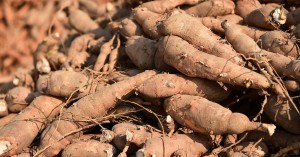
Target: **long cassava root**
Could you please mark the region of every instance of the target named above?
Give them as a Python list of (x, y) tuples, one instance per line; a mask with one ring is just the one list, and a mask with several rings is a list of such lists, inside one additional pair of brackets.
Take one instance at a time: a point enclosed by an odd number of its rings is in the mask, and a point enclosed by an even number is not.
[[(175, 36), (166, 36), (161, 40), (165, 53), (163, 58), (166, 63), (172, 66), (184, 74), (191, 77), (200, 77), (223, 82), (231, 84), (236, 85), (253, 88), (269, 88), (270, 86), (268, 79), (262, 75), (255, 72), (251, 70), (237, 65), (231, 62), (226, 59), (215, 56), (202, 52), (195, 48), (190, 44), (179, 37)], [(216, 61), (219, 64), (215, 64)]]
[[(178, 36), (185, 40), (191, 44), (198, 49), (213, 55), (227, 59), (231, 62), (238, 64), (243, 64), (243, 62), (240, 56), (227, 44), (221, 41), (219, 36), (216, 35), (203, 25), (200, 19), (191, 16), (187, 14), (181, 13), (176, 14), (172, 15), (162, 22), (162, 24), (158, 26), (159, 31), (166, 35), (173, 35)], [(194, 26), (192, 25), (197, 25), (198, 29), (190, 29)], [(175, 25), (178, 27), (173, 27)], [(189, 35), (189, 34), (193, 34), (194, 35)]]
[[(233, 134), (239, 134), (245, 132), (243, 131), (257, 130), (269, 133), (271, 136), (274, 132), (276, 126), (272, 124), (267, 124), (256, 122), (250, 122), (247, 116), (240, 113), (233, 113), (229, 110), (215, 103), (211, 102), (204, 98), (196, 96), (182, 95), (175, 95), (165, 100), (164, 105), (166, 112), (172, 116), (175, 120), (181, 124), (186, 126), (200, 133), (211, 134), (222, 134), (226, 133)], [(206, 113), (208, 112), (212, 113), (208, 116)]]
[(21, 153), (22, 150), (26, 148), (30, 145), (37, 135), (45, 126), (47, 118), (52, 118), (58, 115), (60, 110), (63, 106), (63, 102), (59, 99), (53, 97), (45, 96), (39, 96), (25, 109), (20, 113), (9, 123), (0, 129), (1, 134), (0, 135), (0, 156), (10, 156), (14, 154)]
[[(75, 138), (78, 134), (73, 135), (69, 135), (67, 139), (62, 137), (73, 130), (78, 129), (78, 127), (88, 125), (89, 123), (87, 120), (98, 117), (104, 116), (109, 109), (115, 107), (120, 100), (120, 99), (124, 99), (129, 96), (138, 85), (152, 76), (155, 75), (155, 71), (147, 71), (133, 77), (123, 81), (110, 86), (106, 89), (87, 96), (81, 99), (72, 106), (62, 113), (61, 120), (56, 120), (43, 131), (41, 138), (41, 142), (40, 149), (47, 148), (42, 154), (46, 156), (52, 156), (58, 154), (66, 145), (70, 143), (69, 139)], [(68, 119), (72, 119), (75, 121), (68, 121)], [(100, 108), (96, 106), (103, 106)], [(61, 140), (59, 139), (64, 138)]]
[(198, 78), (190, 78), (183, 75), (169, 74), (159, 74), (155, 76), (146, 81), (141, 85), (138, 87), (138, 91), (143, 95), (152, 98), (162, 98), (171, 96), (176, 94), (180, 94), (195, 95), (207, 98), (207, 99), (216, 101), (217, 102), (224, 100), (228, 97), (230, 93), (230, 89), (225, 87), (223, 87), (219, 84), (215, 82), (209, 80)]

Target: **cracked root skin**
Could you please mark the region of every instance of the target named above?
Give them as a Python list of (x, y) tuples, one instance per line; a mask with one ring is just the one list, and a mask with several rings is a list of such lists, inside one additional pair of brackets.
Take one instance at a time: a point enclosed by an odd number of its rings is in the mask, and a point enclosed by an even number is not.
[(266, 69), (270, 68), (270, 66), (281, 76), (286, 76), (292, 78), (293, 78), (299, 81), (300, 79), (299, 74), (300, 70), (299, 66), (300, 64), (299, 60), (295, 60), (286, 56), (279, 54), (274, 53), (267, 51), (261, 49), (253, 39), (246, 35), (243, 31), (238, 29), (227, 22), (223, 22), (221, 26), (225, 29), (225, 33), (227, 41), (232, 44), (233, 48), (238, 52), (242, 54), (246, 57), (249, 58), (253, 58), (259, 62), (260, 66)]
[(236, 4), (237, 4), (235, 9), (236, 13), (237, 14), (244, 18), (244, 19), (253, 11), (258, 8), (261, 8), (262, 6), (262, 4), (257, 0), (237, 0)]
[(140, 36), (134, 36), (132, 37), (131, 37), (127, 40), (125, 48), (126, 53), (130, 59), (138, 68), (145, 69), (153, 69), (154, 67), (154, 56), (157, 48), (156, 43), (156, 41)]
[(272, 16), (271, 18), (270, 14), (275, 8), (268, 6), (267, 6), (253, 10), (250, 14), (248, 14), (245, 20), (245, 22), (249, 25), (255, 26), (258, 27), (269, 30), (275, 30), (276, 28), (276, 24), (272, 22)]
[(268, 117), (274, 121), (274, 122), (290, 132), (296, 134), (300, 134), (300, 124), (299, 126), (300, 120), (300, 116), (292, 105), (286, 101), (281, 99), (280, 97), (275, 94), (268, 98), (268, 101), (266, 105), (265, 106), (264, 111)]
[(190, 77), (199, 77), (222, 82), (225, 83), (242, 86), (249, 88), (254, 88), (258, 89), (265, 88), (269, 88), (270, 86), (268, 79), (264, 76), (249, 69), (242, 67), (230, 62), (226, 59), (218, 57), (202, 52), (195, 48), (190, 44), (186, 41), (179, 37), (175, 36), (166, 36), (160, 41), (165, 51), (164, 58), (163, 58), (166, 63), (172, 66), (182, 73)]
[(217, 16), (230, 14), (234, 12), (235, 5), (233, 1), (229, 0), (209, 0), (198, 4), (185, 10), (188, 14), (198, 17), (215, 17)]
[[(242, 59), (230, 45), (222, 41), (220, 37), (215, 34), (210, 30), (202, 24), (202, 20), (196, 17), (193, 17), (187, 14), (183, 13), (176, 13), (178, 14), (173, 14), (161, 23), (158, 27), (159, 32), (165, 35), (171, 35), (178, 36), (188, 42), (196, 48), (209, 54), (224, 58), (231, 62), (239, 65), (243, 65), (245, 63)], [(198, 29), (191, 29), (195, 27), (196, 25)]]
[(64, 71), (60, 70), (54, 72), (47, 75), (41, 76), (40, 77), (37, 82), (37, 88), (39, 91), (50, 95), (64, 97), (70, 97), (71, 95), (74, 97), (81, 97), (95, 91), (94, 86), (92, 89), (91, 85), (93, 81), (94, 80), (90, 79), (82, 73), (78, 72), (70, 71)]
[(152, 156), (160, 157), (164, 156), (168, 157), (179, 150), (185, 152), (183, 153), (190, 157), (195, 157), (203, 155), (207, 150), (211, 148), (211, 144), (206, 136), (198, 134), (175, 134), (171, 137), (166, 137), (152, 138), (146, 141), (144, 147), (136, 152), (136, 156), (139, 157), (154, 157)]
[(242, 133), (246, 131), (255, 130), (266, 132), (273, 134), (276, 127), (272, 124), (268, 124), (255, 122), (251, 122), (248, 117), (243, 114), (239, 113), (233, 113), (229, 110), (216, 103), (210, 101), (204, 98), (198, 96), (182, 95), (175, 95), (165, 100), (164, 105), (166, 112), (180, 124), (188, 127), (197, 132), (205, 134), (223, 134), (227, 133), (234, 134), (238, 134)]
[(102, 143), (98, 141), (94, 140), (90, 140), (86, 141), (81, 141), (73, 143), (67, 146), (63, 151), (61, 156), (64, 157), (71, 157), (69, 156), (76, 157), (111, 157), (116, 156), (116, 152), (117, 152), (116, 148), (110, 144), (106, 143)]
[(39, 96), (26, 108), (21, 112), (9, 123), (0, 129), (0, 142), (9, 141), (11, 146), (10, 146), (8, 151), (4, 151), (2, 143), (2, 153), (0, 153), (0, 156), (11, 156), (22, 152), (23, 149), (29, 147), (29, 146), (41, 130), (43, 129), (45, 121), (49, 118), (50, 119), (59, 114), (60, 109), (63, 104), (61, 100), (52, 97), (46, 96)]
[(151, 130), (148, 128), (129, 123), (119, 123), (121, 124), (116, 124), (112, 129), (113, 133), (114, 131), (115, 136), (113, 140), (114, 145), (120, 150), (123, 150), (126, 145), (127, 142), (131, 142), (130, 143), (129, 147), (127, 151), (129, 153), (134, 153), (140, 148), (144, 145), (147, 139), (156, 137), (160, 137), (162, 134), (159, 133)]
[(120, 101), (120, 99), (125, 99), (132, 94), (133, 94), (133, 90), (143, 82), (151, 77), (157, 73), (154, 71), (146, 71), (121, 82), (118, 82), (98, 92), (96, 92), (80, 99), (65, 111), (61, 116), (62, 119), (72, 119), (72, 121), (62, 121), (56, 120), (45, 129), (42, 134), (40, 142), (40, 149), (47, 148), (50, 144), (50, 147), (41, 153), (46, 156), (53, 156), (57, 154), (71, 142), (69, 141), (79, 135), (77, 134), (73, 134), (64, 138), (64, 136), (72, 131), (90, 124), (85, 120), (89, 119), (102, 117), (106, 114), (108, 110), (116, 106)]
[(193, 78), (187, 77), (183, 75), (177, 74), (159, 74), (144, 82), (142, 85), (138, 87), (138, 90), (141, 94), (151, 98), (160, 98), (169, 97), (176, 94), (182, 94), (202, 96), (202, 97), (206, 98), (215, 102), (219, 102), (226, 99), (229, 95), (231, 90), (229, 89), (226, 90), (221, 87), (221, 85), (216, 82), (205, 79), (199, 78)]
[(6, 94), (6, 95), (5, 99), (7, 103), (7, 106), (10, 112), (17, 113), (21, 111), (22, 110), (27, 107), (27, 106), (34, 98), (33, 94), (31, 93), (30, 89), (29, 89), (25, 87), (16, 87), (12, 89)]
[(261, 40), (259, 41), (258, 45), (261, 45), (263, 49), (264, 49), (268, 51), (281, 54), (285, 56), (298, 57), (297, 47), (294, 42), (290, 39), (289, 39), (288, 35), (283, 33), (279, 31), (269, 31), (260, 37)]

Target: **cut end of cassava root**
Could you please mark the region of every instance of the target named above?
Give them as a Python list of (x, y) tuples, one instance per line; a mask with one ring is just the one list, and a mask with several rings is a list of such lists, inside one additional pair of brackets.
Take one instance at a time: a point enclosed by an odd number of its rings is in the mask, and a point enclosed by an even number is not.
[(253, 126), (255, 129), (252, 130), (255, 130), (265, 132), (269, 134), (271, 136), (274, 134), (276, 127), (274, 124), (269, 124), (257, 122), (252, 122)]
[(0, 113), (6, 111), (7, 111), (7, 105), (5, 101), (1, 101), (0, 99)]
[(9, 151), (10, 150), (12, 145), (11, 144), (9, 141), (0, 141), (0, 156), (5, 153)]
[(262, 128), (263, 127), (267, 129), (270, 136), (274, 134), (276, 127), (274, 124), (262, 124)]

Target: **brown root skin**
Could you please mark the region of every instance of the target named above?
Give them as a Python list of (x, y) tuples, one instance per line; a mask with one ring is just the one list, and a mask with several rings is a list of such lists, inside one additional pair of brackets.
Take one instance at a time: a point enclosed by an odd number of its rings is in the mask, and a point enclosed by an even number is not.
[(190, 77), (199, 77), (222, 82), (227, 83), (233, 85), (237, 85), (246, 87), (259, 89), (264, 88), (269, 88), (270, 86), (268, 79), (264, 76), (248, 69), (237, 65), (231, 62), (226, 59), (218, 57), (202, 52), (195, 48), (190, 44), (179, 37), (175, 36), (166, 36), (161, 40), (165, 53), (163, 58), (166, 63), (172, 66), (182, 73)]
[(285, 56), (289, 56), (295, 58), (296, 58), (299, 56), (296, 44), (286, 35), (289, 35), (279, 31), (270, 31), (268, 32), (267, 32), (260, 37), (261, 40), (259, 40), (258, 45), (259, 45), (264, 49), (268, 51), (280, 54)]
[(288, 91), (295, 92), (296, 92), (300, 91), (300, 86), (299, 82), (298, 82), (294, 80), (286, 80), (285, 79), (284, 84)]
[(89, 42), (93, 40), (95, 36), (92, 34), (85, 34), (78, 37), (73, 40), (71, 45), (68, 51), (67, 58), (68, 63), (74, 70), (78, 69), (80, 70), (82, 65), (84, 64), (89, 56), (89, 55), (87, 52)]
[(98, 17), (105, 16), (107, 14), (111, 14), (112, 12), (116, 12), (116, 8), (117, 9), (113, 4), (109, 2), (102, 4), (97, 3), (97, 1), (85, 0), (79, 0), (79, 3), (81, 7), (83, 7), (92, 18), (96, 18)]
[(201, 20), (203, 25), (211, 30), (216, 33), (222, 33), (222, 34), (224, 33), (224, 29), (222, 28), (221, 24), (223, 20), (218, 19), (213, 17), (205, 17), (201, 18)]
[(45, 96), (39, 96), (27, 107), (21, 112), (10, 122), (6, 125), (0, 129), (0, 148), (4, 148), (3, 144), (7, 144), (7, 150), (1, 150), (0, 153), (1, 156), (11, 156), (22, 152), (23, 149), (29, 147), (29, 146), (38, 134), (43, 128), (45, 126), (45, 122), (49, 119), (53, 118), (59, 114), (61, 107), (63, 107), (63, 102), (60, 100), (53, 97)]
[(171, 72), (176, 72), (176, 70), (171, 66), (164, 62), (163, 58), (164, 58), (165, 53), (164, 46), (162, 40), (165, 38), (160, 38), (157, 44), (158, 46), (157, 51), (155, 53), (154, 59), (154, 63), (155, 69), (160, 70), (158, 71)]
[[(9, 114), (8, 110), (8, 106), (5, 100), (1, 98), (0, 101), (0, 116), (1, 117), (5, 117)], [(6, 121), (2, 122), (0, 122), (4, 124), (4, 122)], [(1, 121), (1, 118), (0, 119), (0, 121)], [(1, 128), (1, 124), (0, 125)]]
[(141, 36), (143, 35), (143, 31), (140, 25), (139, 25), (134, 21), (130, 19), (126, 18), (121, 21), (121, 24), (120, 33), (124, 36), (128, 38), (128, 37), (137, 36)]
[[(185, 40), (198, 49), (207, 53), (220, 57), (230, 60), (228, 61), (243, 66), (244, 62), (241, 58), (232, 48), (229, 44), (222, 42), (220, 37), (216, 35), (210, 30), (202, 24), (202, 22), (199, 18), (190, 16), (190, 15), (183, 13), (178, 13), (172, 15), (162, 22), (158, 27), (160, 32), (166, 35), (171, 35), (178, 36)], [(190, 29), (197, 25), (197, 29)], [(175, 24), (178, 27), (174, 27)]]
[(298, 134), (300, 134), (300, 126), (296, 124), (298, 124), (300, 123), (300, 119), (299, 115), (296, 111), (295, 109), (288, 101), (284, 100), (275, 94), (274, 94), (268, 98), (268, 101), (266, 105), (265, 106), (264, 111), (268, 117), (274, 121), (274, 122), (282, 127), (287, 131), (291, 133)]
[(61, 115), (61, 119), (72, 119), (72, 121), (67, 121), (55, 120), (42, 132), (39, 149), (47, 148), (41, 155), (49, 156), (53, 156), (57, 154), (70, 143), (70, 140), (77, 137), (81, 132), (64, 137), (64, 135), (69, 133), (73, 130), (86, 126), (90, 124), (89, 120), (94, 118), (98, 118), (104, 116), (108, 110), (115, 107), (121, 102), (120, 99), (125, 99), (134, 93), (134, 89), (138, 86), (143, 82), (151, 77), (157, 73), (154, 71), (147, 71), (132, 77), (126, 80), (119, 82), (107, 87), (107, 88), (84, 97), (79, 100), (65, 111)]
[(236, 27), (232, 27), (230, 23), (224, 22), (223, 21), (222, 26), (225, 30), (225, 33), (227, 41), (231, 44), (236, 51), (244, 55), (245, 57), (250, 58), (255, 58), (263, 68), (265, 68), (268, 72), (272, 72), (274, 67), (274, 70), (281, 76), (286, 76), (295, 79), (299, 81), (300, 79), (299, 71), (300, 69), (298, 68), (300, 63), (298, 60), (295, 60), (280, 54), (276, 54), (268, 51), (263, 50), (259, 47), (255, 41), (245, 34), (240, 30), (236, 29)]
[(275, 129), (275, 125), (261, 123), (255, 122), (251, 122), (248, 117), (240, 113), (233, 113), (229, 110), (216, 103), (210, 101), (204, 98), (198, 96), (180, 95), (175, 95), (165, 100), (164, 105), (166, 112), (170, 115), (180, 124), (188, 127), (197, 132), (205, 134), (216, 134), (214, 135), (230, 133), (231, 134), (238, 134), (242, 133), (246, 131), (256, 130), (267, 132), (272, 135)]
[(245, 22), (249, 25), (250, 25), (266, 29), (271, 30), (275, 30), (277, 26), (275, 22), (274, 24), (272, 21), (271, 13), (275, 10), (274, 8), (269, 6), (267, 6), (253, 10), (250, 14), (248, 14), (245, 20)]
[(139, 85), (138, 90), (141, 94), (151, 98), (162, 98), (171, 96), (177, 94), (183, 94), (190, 95), (201, 96), (215, 102), (219, 102), (226, 99), (229, 96), (230, 92), (230, 88), (226, 91), (225, 89), (221, 87), (221, 85), (213, 81), (207, 80), (208, 79), (194, 78), (186, 77), (186, 76), (178, 74), (179, 75), (173, 74), (159, 74), (146, 81), (140, 86)]
[(212, 16), (213, 17), (230, 14), (234, 13), (234, 11), (235, 5), (233, 1), (229, 0), (208, 0), (191, 7), (185, 10), (187, 14), (198, 17), (208, 17)]
[(39, 65), (43, 60), (43, 59), (45, 60), (47, 53), (51, 52), (49, 51), (57, 50), (58, 46), (59, 39), (52, 37), (46, 37), (38, 46), (35, 51), (33, 55), (34, 59), (35, 70), (40, 73), (47, 73), (51, 71), (50, 66), (49, 64), (48, 66), (44, 65), (45, 67), (40, 67)]
[(117, 44), (115, 48), (113, 49), (109, 55), (109, 60), (108, 69), (109, 71), (113, 71), (115, 68), (115, 66), (117, 62), (118, 57), (118, 53), (121, 43), (119, 35), (117, 37)]
[(146, 34), (152, 39), (160, 39), (158, 38), (162, 36), (162, 35), (157, 29), (157, 27), (159, 23), (159, 21), (161, 21), (163, 17), (160, 15), (156, 16), (152, 16), (146, 19), (145, 20), (142, 25), (142, 27), (145, 33)]
[(95, 88), (96, 84), (92, 84), (93, 80), (84, 75), (83, 73), (70, 71), (63, 71), (59, 70), (61, 71), (56, 71), (47, 75), (41, 75), (37, 82), (37, 90), (41, 92), (49, 95), (63, 97), (67, 97), (67, 98), (71, 96), (75, 97), (79, 97), (84, 96), (95, 91)]
[(76, 29), (77, 31), (85, 33), (89, 32), (93, 30), (95, 30), (99, 28), (98, 24), (91, 19), (88, 14), (83, 11), (80, 10), (74, 7), (69, 7), (68, 9), (69, 17), (69, 21), (70, 25)]
[(246, 19), (246, 18), (250, 13), (256, 9), (260, 8), (262, 7), (261, 3), (257, 0), (237, 0), (236, 4), (235, 13), (239, 15), (245, 19)]
[(6, 94), (5, 100), (7, 103), (8, 108), (10, 112), (17, 113), (21, 111), (22, 110), (27, 107), (35, 97), (31, 90), (25, 87), (16, 87), (12, 89)]
[(222, 24), (221, 23), (226, 20), (229, 23), (236, 29), (241, 31), (256, 41), (264, 34), (267, 32), (263, 30), (258, 28), (247, 26), (242, 25), (238, 23), (238, 20), (234, 21), (235, 20), (227, 20), (227, 18), (225, 17), (216, 18), (208, 17), (203, 17), (202, 20), (202, 24), (213, 31), (213, 32), (218, 33), (225, 34), (225, 30), (222, 28)]
[(256, 41), (259, 40), (259, 39), (262, 35), (266, 33), (266, 31), (255, 27), (247, 26), (236, 24), (237, 25), (232, 25), (236, 28), (234, 29), (240, 30), (244, 33), (251, 38)]
[(75, 7), (68, 7), (68, 9), (69, 17), (68, 17), (70, 25), (79, 32), (84, 33), (95, 33), (97, 37), (102, 36), (109, 37), (111, 36), (109, 32), (105, 31), (105, 30), (98, 26), (98, 24), (91, 19), (88, 14), (83, 11), (80, 10)]
[(135, 36), (131, 37), (127, 40), (125, 48), (126, 53), (130, 59), (138, 68), (145, 69), (153, 69), (154, 67), (154, 56), (157, 48), (156, 41), (140, 36)]
[(163, 17), (161, 14), (158, 14), (150, 11), (146, 8), (141, 8), (139, 7), (134, 9), (132, 15), (133, 15), (133, 19), (137, 21), (142, 27), (145, 34), (149, 36), (150, 38), (154, 39), (158, 39), (162, 34), (157, 30), (157, 26), (160, 20), (161, 21)]
[(144, 21), (148, 18), (153, 16), (157, 16), (161, 14), (155, 13), (151, 11), (146, 8), (140, 7), (136, 7), (138, 8), (133, 9), (132, 14), (134, 20), (137, 21), (138, 24), (143, 25)]
[(244, 34), (242, 30), (237, 30), (235, 26), (230, 24), (229, 23), (225, 21), (222, 23), (222, 27), (225, 29), (225, 33), (227, 41), (232, 44), (233, 48), (238, 52), (246, 56), (246, 57), (250, 57), (255, 58), (259, 61), (266, 61), (266, 59), (260, 55), (259, 54), (261, 51), (260, 47), (257, 45), (255, 41), (245, 34)]
[(140, 7), (146, 8), (150, 11), (154, 12), (155, 13), (162, 14), (172, 9), (177, 7), (177, 6), (185, 4), (189, 5), (193, 5), (203, 1), (205, 0), (162, 0), (160, 1), (152, 1), (144, 3), (141, 4)]
[(244, 22), (242, 17), (238, 15), (234, 14), (228, 14), (230, 15), (217, 16), (217, 20), (218, 19), (222, 21), (226, 20), (231, 23), (236, 24), (243, 24), (243, 22)]
[(101, 47), (105, 42), (105, 38), (104, 37), (100, 37), (102, 38), (99, 38), (95, 40), (89, 40), (87, 48), (89, 53), (94, 55), (99, 54), (99, 50)]
[(47, 57), (47, 58), (52, 69), (57, 70), (55, 69), (60, 69), (62, 65), (66, 62), (67, 62), (67, 58), (65, 54), (58, 52), (53, 54), (52, 54), (48, 56)]
[(201, 156), (211, 148), (212, 146), (210, 139), (203, 135), (199, 134), (175, 134), (171, 137), (166, 137), (152, 138), (146, 141), (144, 147), (136, 152), (136, 156), (139, 157), (150, 157), (155, 156), (160, 157), (164, 156), (168, 157), (172, 156), (172, 154), (176, 152), (178, 153), (178, 150), (182, 151), (184, 151), (179, 154), (184, 154), (184, 156), (194, 157), (199, 156)]
[(9, 114), (4, 117), (0, 118), (0, 129), (11, 121), (14, 120), (12, 119), (18, 115), (14, 113), (11, 113)]
[(120, 29), (122, 26), (121, 27), (121, 22), (117, 21), (112, 21), (108, 23), (106, 27), (107, 27), (107, 30), (111, 31), (109, 32), (117, 33)]
[(119, 123), (121, 124), (116, 124), (112, 129), (113, 133), (114, 131), (115, 136), (113, 140), (114, 145), (120, 150), (123, 150), (127, 142), (128, 143), (129, 141), (129, 148), (127, 152), (129, 153), (133, 153), (135, 152), (145, 144), (146, 140), (151, 138), (160, 137), (163, 135), (159, 133), (154, 131), (155, 132), (152, 132), (148, 129), (146, 127), (133, 124), (129, 123)]
[[(100, 157), (98, 156), (105, 157), (114, 156), (118, 153), (117, 152), (116, 148), (110, 144), (106, 143), (102, 143), (96, 140), (88, 140), (86, 141), (81, 141), (73, 143), (72, 143), (65, 148), (62, 152), (62, 157), (71, 157), (69, 156), (76, 157), (84, 156), (95, 157)], [(83, 148), (85, 149), (82, 149)]]
[(231, 15), (219, 16), (215, 18), (213, 17), (205, 17), (201, 18), (202, 20), (202, 24), (213, 31), (213, 32), (218, 33), (224, 34), (225, 31), (224, 30), (221, 25), (221, 23), (225, 20), (226, 20), (230, 23), (235, 24), (242, 24), (243, 19), (239, 16), (234, 14), (229, 14)]
[(100, 51), (99, 55), (96, 62), (94, 66), (94, 70), (97, 71), (99, 71), (104, 67), (105, 61), (107, 57), (111, 52), (114, 40), (116, 36), (115, 34), (110, 40), (102, 45)]
[(223, 30), (225, 31), (224, 26), (222, 26), (225, 22), (226, 23), (234, 30), (235, 28), (236, 30), (241, 32), (245, 34), (256, 41), (261, 37), (259, 36), (261, 36), (267, 32), (268, 31), (255, 27), (247, 26), (236, 23), (234, 23), (226, 19), (222, 21), (221, 22), (221, 26)]

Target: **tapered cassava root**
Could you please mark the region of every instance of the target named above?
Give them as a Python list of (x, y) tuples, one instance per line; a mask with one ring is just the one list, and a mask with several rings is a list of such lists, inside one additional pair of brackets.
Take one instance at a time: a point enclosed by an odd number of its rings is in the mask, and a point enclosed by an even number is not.
[[(227, 133), (232, 134), (239, 134), (248, 131), (253, 130), (257, 130), (269, 133), (271, 135), (274, 133), (276, 126), (272, 124), (267, 124), (256, 122), (250, 122), (247, 116), (240, 113), (233, 113), (229, 110), (223, 107), (218, 104), (211, 102), (204, 98), (198, 96), (180, 95), (175, 95), (165, 100), (164, 107), (167, 113), (171, 115), (175, 120), (181, 124), (186, 126), (200, 133), (209, 134), (223, 134)], [(208, 117), (207, 112), (212, 113)]]
[[(213, 33), (207, 28), (202, 24), (201, 20), (198, 19), (187, 14), (181, 13), (176, 14), (172, 15), (162, 22), (162, 24), (158, 26), (160, 31), (161, 32), (166, 35), (171, 35), (178, 36), (185, 40), (191, 44), (198, 49), (213, 55), (227, 59), (231, 62), (241, 65), (243, 64), (243, 62), (240, 56), (227, 44), (221, 41), (219, 37)], [(200, 29), (189, 29), (193, 27), (194, 26), (192, 25), (198, 25), (196, 26)], [(191, 36), (185, 32), (190, 32)], [(179, 26), (177, 27), (173, 27), (174, 25)]]
[[(270, 84), (267, 78), (262, 75), (243, 67), (237, 65), (223, 58), (208, 54), (198, 50), (186, 41), (179, 37), (175, 36), (166, 36), (161, 40), (165, 53), (163, 58), (166, 63), (172, 66), (184, 74), (190, 77), (200, 77), (231, 84), (236, 85), (253, 88), (269, 88)], [(213, 58), (213, 60), (218, 62), (218, 64), (214, 64), (211, 60), (206, 58)]]
[[(78, 134), (70, 135), (64, 138), (65, 135), (73, 130), (77, 129), (81, 126), (89, 125), (89, 122), (85, 120), (104, 116), (109, 109), (115, 107), (120, 101), (120, 99), (124, 99), (130, 95), (137, 86), (152, 76), (155, 75), (155, 71), (147, 71), (131, 78), (114, 84), (106, 88), (106, 89), (87, 96), (81, 99), (74, 104), (69, 108), (61, 115), (61, 119), (65, 119), (64, 121), (56, 120), (44, 130), (41, 136), (41, 140), (40, 149), (45, 148), (45, 151), (41, 152), (44, 156), (52, 156), (58, 154), (66, 145), (70, 143), (70, 139), (72, 139), (78, 136)], [(103, 106), (100, 108), (96, 107), (98, 106)], [(68, 121), (68, 119), (72, 119), (72, 121)]]
[(60, 111), (63, 106), (63, 102), (59, 99), (53, 97), (45, 96), (39, 96), (25, 109), (20, 113), (10, 122), (0, 129), (0, 156), (10, 156), (21, 152), (25, 148), (26, 148), (30, 145), (37, 135), (45, 126), (47, 118), (52, 118), (58, 115)]

